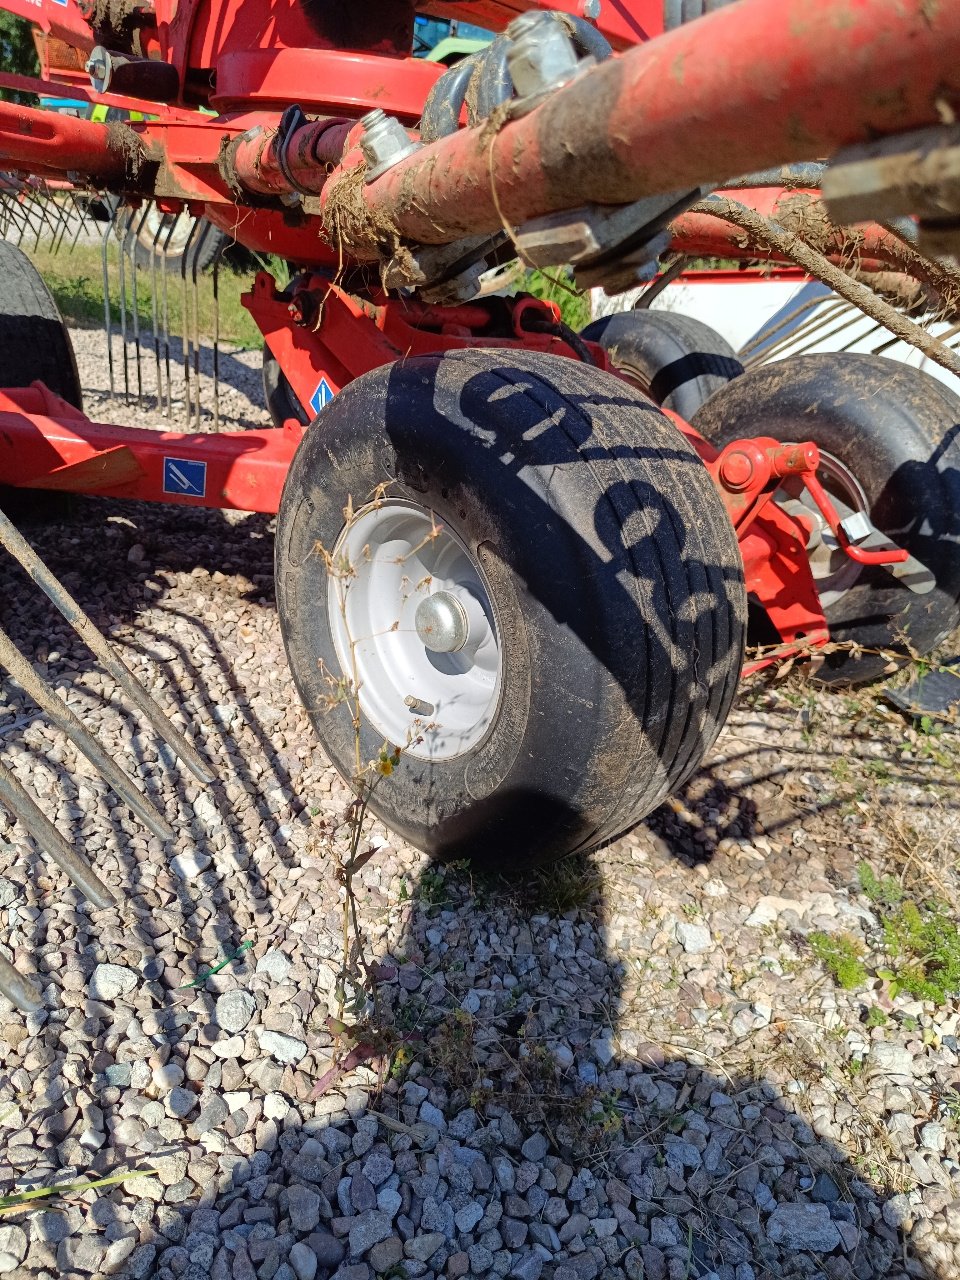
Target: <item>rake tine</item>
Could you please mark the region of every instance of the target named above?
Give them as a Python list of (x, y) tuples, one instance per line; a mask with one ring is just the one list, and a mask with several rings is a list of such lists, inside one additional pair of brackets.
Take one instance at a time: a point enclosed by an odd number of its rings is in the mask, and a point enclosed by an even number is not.
[(173, 841), (175, 833), (150, 802), (111, 758), (96, 739), (87, 731), (77, 716), (46, 684), (12, 642), (4, 631), (0, 628), (0, 664), (14, 677), (30, 698), (85, 756), (114, 790), (156, 836), (165, 841)]
[(17, 204), (18, 210), (22, 217), (17, 240), (18, 247), (21, 247), (29, 223), (29, 219), (22, 190), (17, 195)]
[[(183, 250), (180, 267), (181, 277), (181, 291), (185, 393), (185, 398), (188, 420), (192, 416), (193, 390), (191, 386), (190, 367), (191, 337), (191, 309), (188, 305), (187, 274), (188, 263), (196, 260), (195, 242), (203, 224), (195, 218), (188, 234)], [(192, 280), (195, 288), (195, 270), (192, 274)]]
[(215, 255), (212, 272), (213, 308), (213, 375), (214, 385), (213, 389), (214, 409), (214, 431), (218, 432), (220, 428), (219, 397), (219, 379), (220, 357), (219, 340), (220, 336), (219, 281), (220, 267), (226, 250), (230, 242), (222, 239)]
[(150, 251), (151, 297), (151, 309), (155, 363), (155, 372), (157, 391), (157, 409), (163, 409), (163, 396), (162, 373), (160, 353), (160, 340), (158, 320), (157, 281), (157, 262), (159, 238), (164, 228), (163, 217), (158, 215), (155, 233), (151, 242)]
[(176, 226), (176, 216), (172, 215), (169, 220), (166, 230), (166, 239), (162, 250), (163, 260), (161, 267), (164, 354), (167, 397), (165, 416), (170, 417), (172, 412), (172, 381), (170, 357), (169, 306), (168, 271), (166, 265), (166, 259), (174, 230)]
[(112, 320), (110, 298), (110, 288), (108, 262), (108, 252), (109, 244), (114, 225), (112, 217), (106, 224), (102, 234), (101, 256), (102, 279), (104, 303), (104, 320), (107, 345), (110, 393), (112, 397), (116, 393), (113, 349), (112, 342)]
[(43, 188), (35, 193), (35, 197), (42, 222), (49, 232), (51, 239), (51, 252), (55, 252), (54, 245), (56, 239), (57, 223), (51, 215), (51, 201), (44, 184)]
[(21, 823), (38, 846), (64, 871), (77, 887), (96, 907), (103, 909), (115, 905), (119, 899), (98, 876), (87, 860), (73, 848), (40, 809), (6, 765), (0, 762), (0, 801)]
[(146, 202), (144, 206), (131, 242), (132, 246), (130, 256), (131, 268), (132, 314), (136, 360), (137, 388), (138, 399), (142, 401), (143, 392), (142, 381), (140, 335), (138, 293), (137, 286), (139, 265), (137, 251), (140, 236), (151, 208), (151, 202)]
[(109, 643), (82, 608), (47, 567), (5, 514), (0, 510), (0, 543), (44, 592), (113, 678), (127, 697), (190, 770), (198, 780), (205, 784), (212, 782), (214, 776), (197, 752), (180, 731), (169, 721), (160, 708), (113, 650)]
[(66, 207), (66, 200), (69, 193), (64, 196), (62, 204), (60, 200), (55, 200), (55, 206), (57, 210), (57, 235), (52, 250), (53, 254), (57, 254), (59, 251), (66, 233), (69, 222), (69, 213)]
[(118, 217), (125, 215), (125, 224), (122, 235), (117, 234), (120, 241), (119, 252), (119, 288), (120, 310), (120, 328), (122, 345), (124, 384), (124, 401), (129, 404), (129, 377), (127, 321), (127, 302), (125, 261), (127, 250), (127, 243), (132, 225), (133, 211), (123, 206), (118, 206)]
[(81, 233), (87, 220), (87, 211), (81, 204), (77, 197), (75, 192), (71, 191), (71, 199), (73, 202), (76, 219), (76, 229), (71, 244), (71, 251), (76, 248)]
[(200, 337), (198, 265), (202, 249), (212, 229), (212, 224), (204, 220), (200, 225), (200, 231), (197, 246), (192, 256), (191, 269), (193, 313), (194, 347), (194, 389), (196, 400), (196, 428), (200, 430), (201, 422), (200, 351)]
[(24, 1013), (40, 1012), (43, 1006), (42, 998), (35, 985), (22, 975), (0, 953), (0, 990), (7, 999)]

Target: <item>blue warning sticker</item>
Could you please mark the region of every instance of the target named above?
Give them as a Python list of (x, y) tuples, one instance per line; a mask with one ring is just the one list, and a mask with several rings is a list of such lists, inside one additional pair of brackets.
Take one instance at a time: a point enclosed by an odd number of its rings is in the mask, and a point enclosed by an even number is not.
[(206, 462), (168, 457), (163, 458), (163, 493), (204, 498), (206, 489)]
[(317, 387), (310, 400), (310, 406), (315, 414), (319, 414), (322, 408), (332, 400), (335, 393), (326, 379), (322, 377)]

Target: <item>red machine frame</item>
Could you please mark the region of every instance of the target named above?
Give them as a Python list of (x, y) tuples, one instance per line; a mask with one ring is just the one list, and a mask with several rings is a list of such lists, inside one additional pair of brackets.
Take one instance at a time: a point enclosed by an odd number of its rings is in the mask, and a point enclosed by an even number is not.
[[(356, 182), (362, 114), (381, 107), (412, 130), (441, 69), (408, 56), (415, 11), (461, 17), (500, 29), (519, 12), (546, 6), (520, 0), (414, 4), (414, 0), (373, 0), (358, 17), (350, 6), (309, 7), (294, 0), (155, 0), (153, 10), (130, 5), (123, 38), (143, 62), (173, 67), (179, 92), (169, 106), (136, 101), (154, 119), (112, 127), (0, 103), (0, 167), (93, 183), (207, 217), (250, 248), (282, 253), (303, 268), (292, 293), (281, 293), (267, 274), (258, 275), (245, 302), (300, 401), (309, 405), (323, 385), (333, 395), (354, 377), (408, 355), (475, 346), (536, 349), (578, 359), (551, 305), (527, 298), (511, 303), (432, 306), (384, 291), (376, 267), (402, 243), (424, 246), (516, 228), (530, 219), (592, 202), (617, 205), (767, 165), (812, 159), (881, 134), (932, 125), (960, 104), (960, 6), (908, 0), (747, 0), (663, 36), (659, 0), (603, 2), (598, 25), (620, 53), (514, 118), (463, 129), (417, 150), (367, 185)], [(216, 434), (162, 433), (93, 422), (40, 385), (0, 391), (0, 484), (274, 513), (302, 427), (293, 419), (274, 429)], [(869, 563), (895, 563), (905, 551), (860, 551), (845, 540), (837, 512), (817, 480), (817, 447), (759, 438), (716, 450), (678, 419), (716, 481), (739, 537), (749, 584), (786, 645), (818, 644), (829, 634), (805, 554), (810, 528), (770, 500), (785, 476), (799, 476), (848, 555)], [(4, 6), (39, 22), (45, 34), (46, 83), (76, 83), (95, 36), (80, 5), (17, 0)], [(676, 249), (727, 257), (762, 256), (737, 228), (706, 214), (681, 214), (670, 227)], [(870, 265), (900, 265), (884, 228), (861, 227), (863, 256)], [(164, 460), (203, 464), (202, 497), (166, 484)], [(764, 190), (737, 194), (767, 215), (798, 193)], [(294, 101), (308, 114), (288, 128), (278, 116)], [(580, 0), (549, 0), (549, 7), (580, 15)], [(359, 277), (349, 292), (340, 275), (346, 261)], [(342, 220), (346, 192), (352, 191), (351, 219)], [(838, 260), (846, 250), (840, 242), (825, 251)], [(600, 347), (590, 347), (595, 362), (607, 367)], [(117, 8), (90, 2), (88, 12)], [(198, 105), (219, 113), (201, 118)]]

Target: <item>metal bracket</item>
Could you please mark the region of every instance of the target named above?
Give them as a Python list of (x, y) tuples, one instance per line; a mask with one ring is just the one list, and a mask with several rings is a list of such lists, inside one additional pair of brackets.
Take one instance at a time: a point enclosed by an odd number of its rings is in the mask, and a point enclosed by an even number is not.
[(538, 267), (568, 264), (573, 266), (577, 284), (584, 288), (601, 286), (609, 293), (617, 293), (641, 283), (654, 273), (657, 259), (670, 245), (666, 225), (682, 211), (701, 198), (708, 189), (698, 188), (694, 191), (649, 197), (629, 205), (613, 207), (592, 204), (572, 211), (547, 215), (527, 222), (515, 232), (515, 241), (524, 259)]
[(919, 219), (918, 249), (932, 256), (960, 256), (960, 125), (928, 128), (845, 149), (838, 153), (823, 175), (822, 191), (831, 218), (840, 224), (916, 215)]

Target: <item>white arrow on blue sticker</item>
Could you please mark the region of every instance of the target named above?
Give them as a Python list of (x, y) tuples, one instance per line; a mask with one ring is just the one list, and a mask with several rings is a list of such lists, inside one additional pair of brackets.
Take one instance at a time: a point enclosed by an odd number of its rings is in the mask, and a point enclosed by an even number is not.
[(319, 414), (322, 408), (333, 399), (335, 393), (326, 379), (322, 377), (317, 387), (310, 400), (310, 406), (315, 414)]
[(168, 457), (163, 457), (163, 493), (185, 496), (204, 497), (206, 488), (206, 462)]

